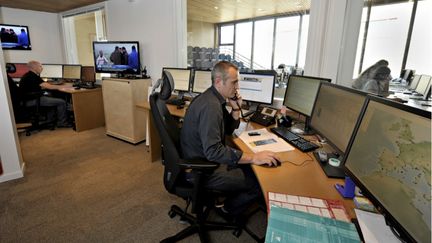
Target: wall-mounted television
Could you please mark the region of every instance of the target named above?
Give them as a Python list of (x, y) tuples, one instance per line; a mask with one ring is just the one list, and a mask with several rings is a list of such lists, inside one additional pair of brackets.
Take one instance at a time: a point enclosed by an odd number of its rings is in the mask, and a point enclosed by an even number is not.
[(106, 41), (104, 42), (93, 42), (93, 52), (95, 68), (95, 73), (107, 73), (130, 74), (140, 74), (140, 64), (139, 45), (138, 41)]
[(25, 50), (31, 50), (31, 46), (29, 33), (28, 28), (27, 26), (19, 25), (0, 24), (0, 37), (2, 45), (2, 49)]

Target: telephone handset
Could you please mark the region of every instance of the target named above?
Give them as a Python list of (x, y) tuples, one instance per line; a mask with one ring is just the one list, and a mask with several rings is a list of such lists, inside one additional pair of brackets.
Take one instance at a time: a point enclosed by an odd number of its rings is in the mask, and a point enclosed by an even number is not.
[(277, 113), (277, 109), (272, 108), (268, 107), (264, 107), (260, 106), (255, 112), (250, 119), (252, 121), (261, 125), (265, 126), (269, 126), (275, 123), (275, 118)]

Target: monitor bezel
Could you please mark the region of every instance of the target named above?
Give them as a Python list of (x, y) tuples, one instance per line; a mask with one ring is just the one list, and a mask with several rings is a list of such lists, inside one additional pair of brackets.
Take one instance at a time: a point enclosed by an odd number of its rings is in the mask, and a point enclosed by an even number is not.
[[(191, 92), (197, 94), (204, 93), (202, 92), (195, 91), (195, 77), (196, 77), (195, 73), (198, 72), (209, 72), (211, 77), (211, 75), (212, 71), (210, 70), (209, 70), (193, 69), (192, 82), (192, 87)], [(211, 81), (211, 85), (212, 85), (212, 81), (210, 80)]]
[(275, 73), (263, 73), (245, 72), (239, 72), (239, 77), (243, 74), (255, 75), (260, 76), (271, 76), (273, 77), (272, 88), (272, 93), (270, 102), (265, 102), (253, 100), (247, 99), (243, 99), (243, 101), (252, 102), (260, 104), (268, 105), (272, 105), (273, 103), (275, 89), (276, 75)]
[[(343, 86), (331, 83), (325, 82), (321, 82), (320, 86), (318, 90), (317, 95), (314, 102), (312, 112), (310, 118), (310, 122), (309, 124), (312, 129), (321, 136), (325, 138), (326, 142), (330, 144), (332, 148), (336, 149), (336, 150), (340, 155), (344, 155), (346, 151), (348, 148), (350, 140), (349, 140), (345, 151), (343, 151), (339, 148), (329, 139), (312, 125), (312, 121), (313, 115), (315, 111), (315, 106), (317, 101), (318, 95), (321, 89), (322, 85), (328, 86), (343, 90), (348, 92), (357, 94), (362, 95), (366, 98), (362, 105), (359, 115), (357, 119), (357, 122), (362, 113), (368, 93), (358, 90)], [(356, 121), (356, 124), (354, 124), (353, 131), (355, 130), (357, 123)]]
[(345, 155), (342, 162), (343, 168), (345, 172), (354, 182), (357, 187), (359, 187), (363, 195), (366, 197), (375, 205), (379, 212), (383, 214), (387, 221), (392, 225), (396, 227), (399, 233), (403, 233), (404, 237), (408, 238), (410, 242), (415, 242), (415, 240), (391, 214), (371, 192), (361, 182), (346, 166), (347, 156), (351, 149), (365, 114), (370, 101), (374, 101), (405, 111), (412, 113), (419, 116), (431, 119), (431, 112), (402, 104), (391, 100), (380, 97), (374, 95), (368, 94), (364, 105), (361, 113), (349, 142)]
[[(311, 117), (314, 107), (316, 100), (317, 95), (319, 91), (321, 83), (326, 82), (331, 83), (331, 79), (325, 78), (315, 77), (311, 76), (297, 75), (290, 75), (288, 80), (287, 82), (287, 86), (285, 90), (283, 103), (281, 104), (284, 106), (291, 110), (292, 110), (306, 117)], [(312, 109), (310, 114), (309, 115), (292, 108), (289, 107), (285, 105), (285, 101), (289, 85), (289, 83), (292, 77), (297, 77), (311, 79), (320, 80), (320, 83), (316, 93), (315, 96)]]
[(191, 88), (191, 82), (193, 70), (192, 68), (185, 68), (169, 67), (163, 67), (161, 77), (163, 77), (163, 71), (165, 71), (165, 69), (182, 70), (187, 70), (189, 71), (189, 75), (188, 90), (181, 90), (177, 89), (175, 83), (175, 78), (174, 81), (174, 90), (172, 91), (183, 92), (190, 92)]
[(49, 79), (63, 79), (63, 64), (59, 64), (47, 63), (43, 63), (41, 64), (44, 69), (46, 65), (47, 66), (61, 66), (62, 70), (61, 75), (61, 77), (49, 77), (41, 76), (41, 75), (43, 71), (43, 69), (40, 75), (40, 76), (43, 80), (44, 78)]
[(3, 46), (3, 43), (2, 45), (2, 49), (5, 50), (18, 50), (31, 51), (32, 49), (31, 39), (30, 38), (29, 27), (25, 25), (19, 25), (9, 24), (5, 24), (1, 23), (0, 26), (18, 27), (22, 27), (26, 28), (27, 32), (27, 35), (29, 44), (28, 48), (8, 48)]
[[(92, 53), (93, 57), (93, 61), (95, 73), (105, 73), (124, 74), (140, 74), (141, 72), (141, 56), (139, 44), (139, 41), (93, 41), (92, 46), (93, 48)], [(134, 72), (123, 70), (125, 71), (105, 70), (99, 70), (97, 67), (96, 59), (95, 54), (95, 44), (113, 44), (117, 45), (124, 44), (131, 44), (131, 45), (135, 44), (136, 46), (137, 51), (138, 55), (138, 69)]]
[[(63, 64), (62, 77), (63, 79), (70, 80), (81, 80), (82, 74), (82, 65), (78, 64)], [(80, 78), (78, 79), (65, 78), (64, 75), (65, 66), (79, 66), (80, 68)]]

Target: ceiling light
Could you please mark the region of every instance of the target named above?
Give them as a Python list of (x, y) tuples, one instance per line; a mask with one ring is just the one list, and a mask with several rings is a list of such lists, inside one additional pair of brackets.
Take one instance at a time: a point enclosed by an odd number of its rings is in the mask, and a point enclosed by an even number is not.
[(218, 10), (219, 8), (216, 6), (214, 6), (214, 9)]

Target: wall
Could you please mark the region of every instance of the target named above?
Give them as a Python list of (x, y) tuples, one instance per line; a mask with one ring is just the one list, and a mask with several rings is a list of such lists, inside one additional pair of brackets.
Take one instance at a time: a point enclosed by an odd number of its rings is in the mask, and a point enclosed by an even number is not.
[(187, 23), (187, 45), (190, 46), (209, 47), (211, 48), (215, 47), (215, 42), (214, 38), (215, 34), (214, 24), (210, 23), (188, 20)]
[(148, 73), (152, 76), (153, 83), (160, 77), (161, 73), (162, 67), (166, 66), (179, 67), (186, 67), (187, 63), (186, 48), (186, 0), (166, 0), (162, 1), (146, 0), (133, 0), (129, 1), (117, 0), (111, 0), (106, 2), (107, 34), (108, 40), (117, 41), (132, 41), (137, 40), (140, 44), (141, 66), (147, 66)]
[(38, 60), (44, 63), (63, 63), (64, 59), (63, 48), (61, 36), (59, 19), (57, 14), (44, 12), (25, 10), (4, 7), (0, 7), (0, 13), (3, 23), (21, 25), (25, 25), (29, 27), (29, 32), (32, 49), (31, 51), (9, 50), (5, 50), (3, 54), (4, 56), (5, 62), (27, 62), (30, 60)]

